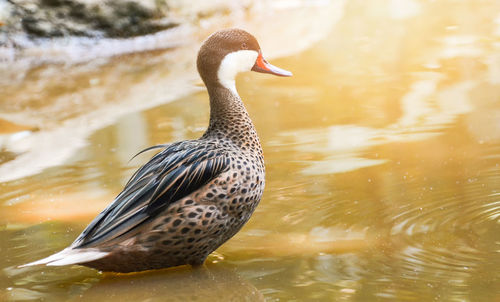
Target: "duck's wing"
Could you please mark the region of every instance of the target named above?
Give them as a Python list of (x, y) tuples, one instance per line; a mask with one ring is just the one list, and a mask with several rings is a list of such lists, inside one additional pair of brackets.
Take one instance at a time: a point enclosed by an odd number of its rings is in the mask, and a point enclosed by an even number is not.
[(97, 216), (75, 241), (72, 245), (73, 248), (94, 247), (114, 240), (134, 230), (147, 220), (153, 218), (172, 203), (200, 188), (228, 168), (229, 164), (225, 151), (221, 150), (215, 143), (195, 141), (185, 141), (165, 146), (164, 150), (155, 155), (151, 160), (135, 172), (126, 185), (124, 189), (106, 209)]

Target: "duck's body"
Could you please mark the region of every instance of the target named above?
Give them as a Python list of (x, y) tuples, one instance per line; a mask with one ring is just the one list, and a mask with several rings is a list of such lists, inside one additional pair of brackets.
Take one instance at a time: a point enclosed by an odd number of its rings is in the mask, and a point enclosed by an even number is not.
[[(150, 208), (141, 227), (136, 228), (128, 240), (111, 240), (106, 237), (106, 244), (96, 243), (85, 244), (93, 239), (92, 233), (104, 234), (103, 228), (82, 233), (82, 246), (90, 246), (99, 245), (99, 251), (105, 251), (108, 245), (111, 252), (109, 256), (84, 264), (105, 271), (114, 271), (125, 272), (161, 268), (186, 264), (201, 265), (209, 254), (239, 231), (248, 220), (261, 199), (265, 183), (265, 170), (261, 146), (251, 121), (247, 114), (240, 109), (233, 115), (226, 115), (224, 119), (217, 119), (200, 139), (175, 143), (168, 146), (138, 171), (122, 194), (134, 194), (136, 190), (144, 190), (142, 183), (154, 179), (158, 184), (166, 174), (185, 182), (183, 189), (189, 191), (189, 187), (199, 187), (192, 192), (175, 192), (178, 187), (173, 180), (167, 180), (171, 187), (162, 195), (171, 196), (174, 202), (157, 199), (154, 203), (147, 204)], [(180, 173), (179, 168), (169, 173), (167, 172), (179, 163), (189, 167)], [(231, 95), (234, 102), (242, 106), (241, 99)], [(183, 195), (189, 193), (176, 201), (176, 195)], [(152, 191), (159, 186), (152, 184)], [(142, 173), (150, 176), (141, 177)], [(166, 165), (165, 160), (172, 163)], [(117, 212), (118, 217), (123, 216)], [(247, 134), (240, 137), (241, 133)], [(114, 210), (110, 208), (107, 212)]]
[[(99, 244), (99, 251), (105, 251), (108, 245), (111, 253), (106, 257), (84, 264), (101, 270), (122, 272), (137, 271), (175, 266), (184, 264), (201, 265), (210, 253), (234, 235), (248, 220), (261, 199), (264, 187), (264, 168), (262, 155), (251, 152), (237, 154), (230, 143), (215, 142), (211, 137), (198, 140), (173, 144), (157, 155), (159, 160), (170, 158), (176, 153), (180, 153), (184, 156), (193, 156), (197, 162), (188, 173), (196, 173), (197, 168), (202, 173), (203, 165), (215, 166), (210, 174), (219, 173), (198, 189), (172, 203), (168, 207), (163, 203), (157, 205), (162, 209), (151, 209), (141, 227), (136, 228), (128, 240), (107, 240), (105, 244)], [(163, 174), (164, 167), (159, 163), (154, 173)], [(197, 181), (191, 178), (185, 181)], [(92, 236), (86, 235), (84, 240)], [(173, 186), (170, 191), (176, 191)], [(159, 212), (156, 216), (155, 211)]]
[(238, 72), (252, 69), (284, 76), (289, 74), (268, 64), (261, 56), (257, 41), (247, 32), (232, 29), (218, 32), (207, 39), (200, 51), (198, 58), (198, 70), (208, 89), (211, 109), (209, 127), (203, 136), (196, 140), (184, 141), (157, 147), (164, 148), (134, 174), (120, 194), (82, 233), (70, 247), (56, 254), (28, 265), (42, 264), (53, 265), (79, 264), (105, 271), (126, 272), (163, 268), (186, 264), (201, 265), (208, 255), (240, 230), (250, 217), (261, 199), (265, 183), (265, 170), (262, 149), (254, 126), (234, 86), (234, 78)]

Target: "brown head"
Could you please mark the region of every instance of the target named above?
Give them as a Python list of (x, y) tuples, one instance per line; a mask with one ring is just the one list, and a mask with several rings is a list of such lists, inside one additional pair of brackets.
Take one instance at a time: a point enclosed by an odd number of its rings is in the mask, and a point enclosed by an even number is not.
[(205, 84), (208, 88), (220, 85), (232, 91), (236, 91), (234, 83), (237, 73), (251, 70), (258, 72), (268, 73), (280, 76), (292, 76), (291, 72), (281, 69), (270, 64), (263, 58), (260, 47), (255, 37), (243, 30), (239, 29), (227, 29), (214, 32), (202, 45), (198, 54), (197, 63), (198, 71)]

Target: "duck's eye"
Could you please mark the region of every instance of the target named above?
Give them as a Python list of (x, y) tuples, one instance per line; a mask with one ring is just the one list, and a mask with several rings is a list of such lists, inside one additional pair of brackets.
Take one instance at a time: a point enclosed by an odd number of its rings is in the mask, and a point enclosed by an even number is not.
[(244, 42), (243, 44), (242, 42), (241, 49), (248, 49), (248, 45)]

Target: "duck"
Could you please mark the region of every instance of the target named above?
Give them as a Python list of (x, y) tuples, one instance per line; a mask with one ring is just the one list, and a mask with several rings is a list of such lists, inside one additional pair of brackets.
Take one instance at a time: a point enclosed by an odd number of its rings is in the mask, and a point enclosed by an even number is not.
[(208, 128), (200, 138), (149, 147), (139, 153), (155, 149), (161, 149), (131, 176), (121, 193), (89, 224), (70, 246), (51, 256), (21, 266), (45, 265), (49, 266), (82, 265), (106, 272), (126, 273), (188, 265), (195, 267), (202, 266), (208, 255), (236, 234), (250, 218), (260, 201), (265, 187), (265, 169), (263, 151), (256, 129), (236, 89), (235, 78), (241, 72), (252, 71), (286, 77), (292, 76), (291, 72), (272, 65), (265, 60), (257, 39), (245, 30), (234, 28), (220, 30), (209, 36), (202, 44), (197, 57), (197, 70), (207, 89), (210, 103), (210, 116)]

